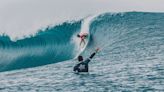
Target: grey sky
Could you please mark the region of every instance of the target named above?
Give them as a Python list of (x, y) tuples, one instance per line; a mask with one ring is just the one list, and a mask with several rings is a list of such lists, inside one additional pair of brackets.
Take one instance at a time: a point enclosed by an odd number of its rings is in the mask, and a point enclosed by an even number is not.
[(164, 0), (0, 0), (0, 34), (5, 33), (11, 36), (13, 40), (16, 37), (20, 38), (24, 35), (33, 34), (39, 29), (40, 29), (49, 25), (60, 23), (66, 20), (72, 20), (81, 18), (89, 15), (98, 13), (103, 12), (110, 12), (131, 11), (139, 11), (160, 12), (164, 12)]

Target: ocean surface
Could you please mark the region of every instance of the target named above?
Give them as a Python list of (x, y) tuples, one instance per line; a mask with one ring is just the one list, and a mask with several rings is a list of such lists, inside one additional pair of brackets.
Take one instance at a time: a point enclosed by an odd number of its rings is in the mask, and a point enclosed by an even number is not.
[[(10, 36), (3, 34), (0, 35), (0, 92), (164, 92), (164, 13), (136, 12), (127, 12), (123, 13), (105, 13), (99, 14), (92, 16), (87, 17), (78, 21), (65, 22), (61, 24), (52, 26), (48, 26), (47, 28), (38, 30), (36, 34), (32, 36), (24, 37), (23, 39), (19, 39), (15, 41), (11, 40)], [(79, 53), (85, 57), (83, 58), (88, 58), (89, 56), (96, 48), (100, 48), (101, 51), (93, 58), (89, 65), (89, 73), (85, 74), (75, 74), (72, 68), (78, 62), (75, 58)], [(84, 50), (80, 52), (79, 41), (76, 36), (79, 33), (84, 31), (85, 33), (86, 31), (90, 33), (90, 37), (89, 42)]]

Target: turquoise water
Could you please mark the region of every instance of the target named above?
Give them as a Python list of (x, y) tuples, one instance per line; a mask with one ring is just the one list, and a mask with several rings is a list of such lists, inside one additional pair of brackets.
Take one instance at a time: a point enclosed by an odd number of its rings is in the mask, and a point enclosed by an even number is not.
[[(1, 48), (1, 61), (0, 65), (4, 67), (0, 69), (2, 71), (6, 71), (0, 73), (0, 91), (3, 92), (19, 92), (17, 91), (24, 92), (57, 92), (55, 91), (62, 92), (116, 92), (120, 91), (129, 92), (163, 92), (164, 90), (164, 33), (164, 14), (162, 13), (129, 12), (125, 13), (108, 13), (102, 14), (94, 18), (90, 23), (89, 29), (91, 36), (90, 41), (87, 47), (83, 53), (82, 51), (82, 55), (87, 58), (88, 54), (89, 56), (97, 46), (103, 49), (100, 51), (90, 64), (90, 70), (89, 74), (83, 74), (77, 75), (73, 73), (72, 69), (76, 61), (72, 59), (76, 54), (75, 50), (76, 44), (72, 43), (72, 37), (81, 30), (82, 20), (78, 22), (70, 23), (64, 23), (60, 25), (54, 27), (48, 28), (32, 37), (22, 39), (15, 42), (12, 42), (9, 37), (5, 36), (0, 38)], [(38, 66), (40, 67), (33, 67)]]
[(0, 37), (0, 51), (1, 49), (0, 56), (0, 71), (4, 71), (17, 69), (33, 67), (49, 64), (50, 64), (66, 60), (73, 58), (75, 55), (74, 50), (75, 46), (73, 42), (71, 42), (73, 34), (80, 31), (81, 23), (80, 21), (76, 21), (78, 22), (70, 23), (63, 23), (63, 24), (52, 27), (48, 27), (45, 29), (39, 30), (37, 34), (35, 36), (27, 37), (26, 37), (23, 39), (15, 41), (11, 41), (10, 38), (10, 37), (4, 35)]

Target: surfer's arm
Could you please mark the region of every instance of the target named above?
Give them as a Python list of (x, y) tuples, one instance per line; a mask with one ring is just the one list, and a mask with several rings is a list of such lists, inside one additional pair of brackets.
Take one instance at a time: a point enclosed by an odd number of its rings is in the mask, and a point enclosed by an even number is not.
[(91, 59), (95, 56), (96, 52), (94, 52), (94, 54), (93, 52), (89, 58), (90, 59)]
[(89, 63), (91, 60), (96, 54), (99, 50), (100, 49), (96, 49), (96, 50), (93, 54), (92, 52), (91, 56), (84, 62)]
[(79, 67), (78, 69), (79, 65), (78, 63), (75, 67), (74, 65), (73, 71), (76, 73), (80, 72), (79, 71)]
[(80, 38), (80, 35), (78, 33), (77, 36), (78, 37)]
[(94, 53), (96, 52), (92, 53), (90, 57), (85, 60), (85, 63), (89, 63), (93, 57), (94, 57), (96, 53)]

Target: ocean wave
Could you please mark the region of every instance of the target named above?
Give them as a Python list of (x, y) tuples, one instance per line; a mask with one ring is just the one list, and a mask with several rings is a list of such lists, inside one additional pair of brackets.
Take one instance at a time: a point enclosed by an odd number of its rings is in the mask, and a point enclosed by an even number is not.
[[(130, 54), (127, 53), (132, 53), (132, 56), (136, 56), (136, 59), (144, 57), (148, 55), (154, 55), (150, 53), (156, 53), (160, 54), (164, 44), (164, 33), (163, 29), (164, 21), (164, 13), (157, 13), (135, 12), (127, 12), (125, 13), (109, 13), (101, 14), (95, 17), (88, 23), (90, 35), (90, 40), (88, 45), (86, 49), (81, 54), (87, 57), (94, 49), (98, 47), (103, 50), (109, 50), (108, 52), (113, 54), (120, 55), (116, 57), (110, 57), (110, 60), (117, 60), (122, 59), (127, 57), (122, 57)], [(59, 25), (52, 27), (48, 27), (44, 30), (39, 32), (34, 36), (15, 41), (15, 42), (11, 41), (9, 36), (4, 35), (0, 37), (0, 71), (3, 71), (17, 69), (32, 67), (49, 64), (59, 62), (66, 60), (72, 59), (76, 56), (77, 52), (77, 46), (72, 39), (81, 31), (84, 20), (77, 21), (72, 23), (68, 23), (66, 22), (61, 25)], [(125, 55), (121, 55), (121, 53)]]

